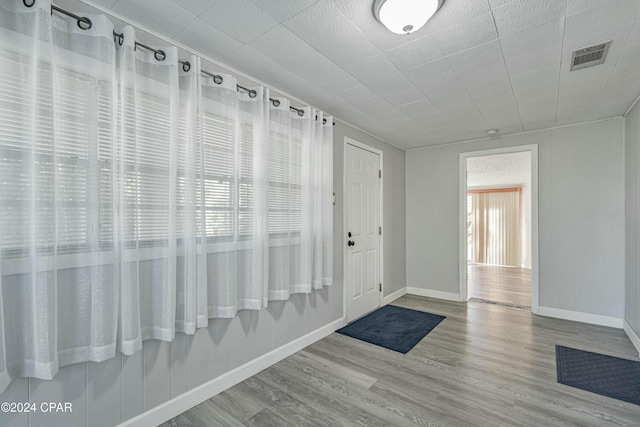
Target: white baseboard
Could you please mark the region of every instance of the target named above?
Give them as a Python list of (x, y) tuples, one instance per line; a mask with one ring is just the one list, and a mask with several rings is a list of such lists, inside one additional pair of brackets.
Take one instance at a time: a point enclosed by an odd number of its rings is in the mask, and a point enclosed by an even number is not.
[(617, 328), (622, 330), (623, 326), (623, 319), (621, 318), (606, 316), (574, 311), (540, 306), (537, 314), (544, 316), (551, 317), (597, 325)]
[(434, 290), (419, 288), (411, 287), (407, 287), (407, 294), (427, 297), (446, 300), (460, 302), (460, 297), (459, 293), (453, 293)]
[(122, 423), (120, 426), (148, 426), (161, 424), (191, 408), (235, 385), (254, 375), (313, 343), (327, 336), (345, 325), (345, 318), (340, 318), (312, 332), (251, 361), (220, 376), (152, 409)]
[(635, 332), (626, 320), (625, 320), (623, 324), (623, 329), (638, 352), (640, 358), (640, 338)]
[(407, 289), (408, 288), (404, 287), (388, 295), (383, 297), (382, 302), (382, 306), (387, 305), (397, 299), (401, 297), (407, 293)]

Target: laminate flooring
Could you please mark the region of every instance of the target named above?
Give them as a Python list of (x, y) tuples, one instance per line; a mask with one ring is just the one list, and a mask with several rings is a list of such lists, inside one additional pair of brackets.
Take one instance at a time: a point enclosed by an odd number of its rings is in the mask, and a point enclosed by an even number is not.
[(528, 311), (497, 305), (474, 302), (460, 303), (406, 295), (392, 304), (442, 315), (448, 317), (406, 355), (338, 334), (334, 333), (165, 423), (162, 427), (228, 426), (559, 426), (640, 426), (640, 406), (620, 401), (556, 383), (555, 344), (637, 360), (638, 354), (622, 330), (538, 316)]
[(496, 266), (484, 264), (469, 264), (467, 278), (469, 298), (476, 298), (487, 301), (508, 304), (518, 307), (531, 307), (531, 270), (517, 267)]

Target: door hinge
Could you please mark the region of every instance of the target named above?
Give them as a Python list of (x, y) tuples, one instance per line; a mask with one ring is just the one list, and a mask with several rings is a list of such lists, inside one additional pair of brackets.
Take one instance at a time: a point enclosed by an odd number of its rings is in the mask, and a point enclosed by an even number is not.
[(379, 177), (381, 180), (382, 176), (382, 172), (379, 168)]
[(382, 285), (380, 282), (379, 287), (379, 291), (382, 292)]
[(383, 227), (379, 226), (379, 235), (383, 234), (382, 233), (382, 228)]

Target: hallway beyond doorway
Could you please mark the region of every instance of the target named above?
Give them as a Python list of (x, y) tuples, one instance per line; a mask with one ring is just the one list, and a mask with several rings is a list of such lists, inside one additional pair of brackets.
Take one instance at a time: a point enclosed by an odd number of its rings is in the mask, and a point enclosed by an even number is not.
[(530, 309), (531, 305), (531, 270), (519, 267), (499, 266), (485, 264), (469, 263), (467, 275), (468, 279), (468, 290), (470, 298), (498, 304), (522, 308)]

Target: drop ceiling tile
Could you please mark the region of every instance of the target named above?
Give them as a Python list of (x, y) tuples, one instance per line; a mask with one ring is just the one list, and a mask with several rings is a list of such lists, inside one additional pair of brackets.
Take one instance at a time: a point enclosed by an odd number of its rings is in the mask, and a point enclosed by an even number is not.
[(470, 98), (465, 88), (457, 77), (452, 77), (422, 84), (417, 86), (422, 92), (430, 100), (436, 105), (461, 102), (468, 102)]
[(472, 99), (477, 100), (493, 96), (512, 92), (512, 88), (511, 83), (508, 78), (505, 78), (491, 83), (475, 86), (467, 86), (466, 88), (469, 95)]
[(557, 104), (554, 102), (546, 105), (532, 106), (524, 106), (518, 109), (521, 116), (524, 123), (534, 123), (555, 121), (557, 113)]
[(534, 51), (531, 51), (519, 56), (505, 57), (505, 63), (510, 74), (519, 74), (551, 66), (560, 66), (562, 59), (562, 44), (558, 44)]
[(438, 114), (434, 112), (431, 113), (414, 114), (410, 116), (412, 119), (417, 121), (422, 127), (427, 129), (441, 127), (451, 126), (453, 125), (450, 119), (445, 116), (441, 113)]
[(333, 76), (340, 75), (345, 71), (343, 69), (319, 52), (313, 50), (301, 57), (298, 64), (291, 69), (297, 74), (313, 82), (325, 81)]
[(318, 1), (319, 0), (250, 0), (255, 4), (269, 14), (280, 23), (298, 14)]
[(249, 0), (217, 0), (219, 1), (200, 16), (203, 20), (244, 43), (248, 43), (258, 36), (266, 32), (278, 24), (272, 17)]
[(300, 65), (303, 65), (302, 59), (305, 55), (312, 54), (319, 54), (303, 40), (298, 37), (289, 30), (281, 25), (278, 25), (253, 40), (248, 44), (273, 59), (277, 61), (287, 68), (295, 72)]
[(443, 5), (429, 21), (429, 31), (434, 32), (443, 29), (455, 26), (462, 22), (468, 22), (475, 17), (484, 13), (490, 12), (490, 9), (488, 0), (465, 0), (464, 2), (458, 1), (445, 1)]
[[(598, 8), (591, 11), (567, 17), (564, 39), (567, 42), (577, 40), (586, 39), (590, 43), (602, 42), (611, 39), (617, 39), (620, 44), (624, 43), (635, 21), (634, 17), (628, 15), (628, 10), (611, 10), (604, 8)], [(640, 7), (640, 2), (635, 3)]]
[(520, 0), (489, 0), (490, 6), (493, 10), (494, 9), (498, 7), (506, 5), (506, 4), (514, 2)]
[(287, 73), (288, 71), (278, 63), (255, 49), (248, 45), (243, 45), (238, 49), (227, 57), (227, 61), (229, 65), (252, 76), (260, 76), (260, 80), (268, 83), (278, 76), (278, 74)]
[(413, 115), (418, 114), (435, 113), (441, 115), (440, 111), (429, 99), (423, 99), (418, 101), (398, 106), (398, 108), (406, 114), (411, 117)]
[(558, 109), (557, 120), (557, 124), (561, 125), (577, 123), (591, 121), (596, 111), (595, 106), (590, 106), (592, 105), (579, 108)]
[(449, 55), (481, 45), (498, 38), (498, 34), (494, 22), (492, 14), (488, 12), (479, 15), (466, 22), (437, 31), (433, 32), (432, 35), (437, 45), (444, 55)]
[(503, 56), (501, 50), (499, 40), (495, 40), (460, 53), (450, 55), (446, 58), (455, 72), (459, 75), (476, 71), (485, 67), (491, 66), (498, 63), (504, 64)]
[(406, 88), (408, 89), (399, 90), (388, 93), (382, 96), (392, 104), (399, 107), (403, 105), (419, 101), (425, 99), (425, 95), (420, 91), (416, 88)]
[(635, 17), (640, 13), (640, 3), (636, 0), (567, 0), (567, 16), (570, 17), (570, 16), (587, 12), (592, 12), (597, 9), (601, 9), (601, 13), (606, 13), (609, 11), (626, 10), (627, 15), (633, 19)]
[(399, 73), (397, 69), (391, 61), (382, 53), (380, 53), (353, 64), (346, 66), (345, 69), (351, 73), (355, 77), (364, 83), (368, 84), (386, 77), (391, 74)]
[(558, 90), (558, 81), (560, 73), (559, 66), (554, 65), (549, 67), (533, 70), (525, 73), (511, 74), (510, 78), (514, 93), (517, 98), (528, 97), (526, 98), (534, 97), (539, 94), (557, 94)]
[(512, 34), (553, 21), (557, 21), (564, 16), (566, 9), (566, 0), (520, 0), (518, 1), (510, 2), (502, 6), (493, 9), (493, 14), (498, 32), (501, 37)]
[(552, 46), (562, 44), (564, 35), (565, 17), (513, 34), (509, 34), (501, 37), (500, 42), (504, 56), (506, 58), (529, 54), (533, 51), (537, 51)]
[(362, 83), (347, 72), (343, 70), (335, 71), (331, 76), (328, 76), (324, 79), (313, 81), (314, 84), (332, 94), (337, 94), (359, 86)]
[(482, 128), (486, 125), (486, 121), (476, 106), (471, 102), (466, 102), (468, 103), (456, 104), (441, 105), (440, 109), (445, 117), (452, 121), (460, 130), (464, 132), (464, 129), (468, 129), (475, 126)]
[(517, 105), (514, 97), (512, 93), (507, 93), (502, 95), (498, 95), (491, 97), (484, 98), (476, 102), (477, 107), (481, 112), (490, 111), (507, 111), (511, 112), (516, 111), (517, 113)]
[(321, 52), (333, 61), (342, 66), (350, 65), (380, 53), (373, 43), (344, 16), (335, 7), (329, 0), (321, 0), (320, 1), (282, 24), (284, 25), (312, 46)]
[(359, 84), (359, 85), (338, 93), (337, 94), (340, 98), (353, 105), (364, 104), (368, 102), (372, 99), (380, 97), (379, 95), (371, 89), (363, 84)]
[(431, 62), (442, 58), (443, 54), (438, 47), (430, 34), (425, 34), (424, 36), (385, 52), (386, 57), (399, 69), (403, 70)]
[(228, 55), (241, 47), (242, 43), (225, 33), (213, 27), (199, 18), (192, 22), (183, 30), (174, 37), (176, 41), (204, 55), (216, 60), (227, 57)]
[(583, 12), (596, 8), (603, 5), (607, 5), (613, 3), (618, 0), (567, 0), (567, 16), (568, 16)]
[[(301, 87), (300, 91), (295, 93), (299, 99), (310, 105), (321, 109), (326, 112), (330, 113), (335, 107), (345, 105), (345, 101), (335, 95), (328, 93), (309, 82), (309, 83)], [(292, 88), (291, 93), (295, 92)]]
[(556, 126), (556, 120), (555, 115), (553, 119), (545, 120), (531, 120), (523, 124), (523, 130), (526, 132), (551, 128)]
[(599, 117), (594, 117), (594, 119), (598, 118), (609, 117), (615, 117), (624, 115), (631, 106), (635, 101), (637, 97), (632, 95), (628, 92), (622, 95), (628, 97), (625, 99), (621, 99), (625, 102), (621, 102), (620, 96), (613, 99), (602, 100), (597, 106), (595, 114)]
[(439, 143), (450, 142), (457, 142), (466, 140), (465, 135), (456, 127), (452, 125), (436, 127), (427, 128), (432, 137), (438, 138)]
[(455, 72), (447, 60), (443, 58), (432, 62), (408, 69), (403, 71), (403, 74), (416, 85), (424, 84), (428, 84), (434, 81), (443, 79), (444, 78), (451, 78), (455, 77)]
[(604, 64), (597, 66), (578, 70), (571, 72), (565, 70), (569, 67), (561, 69), (559, 87), (561, 92), (573, 90), (587, 92), (594, 89), (596, 87), (601, 87), (605, 85), (611, 73), (613, 66), (607, 66)]
[(558, 102), (558, 97), (557, 93), (543, 96), (539, 96), (523, 99), (517, 99), (518, 109), (523, 117), (525, 112), (538, 111), (545, 111), (549, 112), (553, 111), (555, 115)]
[(599, 100), (604, 90), (604, 85), (597, 87), (590, 87), (589, 90), (563, 90), (558, 93), (558, 108), (564, 110), (574, 108), (581, 108), (588, 105), (595, 105)]
[(495, 82), (502, 81), (508, 78), (508, 73), (505, 65), (502, 61), (494, 64), (481, 67), (479, 67), (474, 71), (469, 71), (463, 74), (458, 75), (460, 80), (465, 87), (484, 86)]
[(373, 81), (369, 86), (372, 90), (381, 95), (386, 95), (400, 90), (411, 89), (417, 90), (410, 80), (406, 78), (403, 74), (398, 71), (390, 73), (380, 79)]
[(182, 8), (187, 10), (193, 14), (198, 16), (208, 9), (220, 0), (170, 0)]
[(162, 34), (172, 37), (181, 31), (191, 22), (195, 19), (195, 15), (180, 7), (168, 0), (159, 0), (152, 2), (144, 0), (128, 0), (126, 1), (118, 1), (112, 8), (113, 11)]

